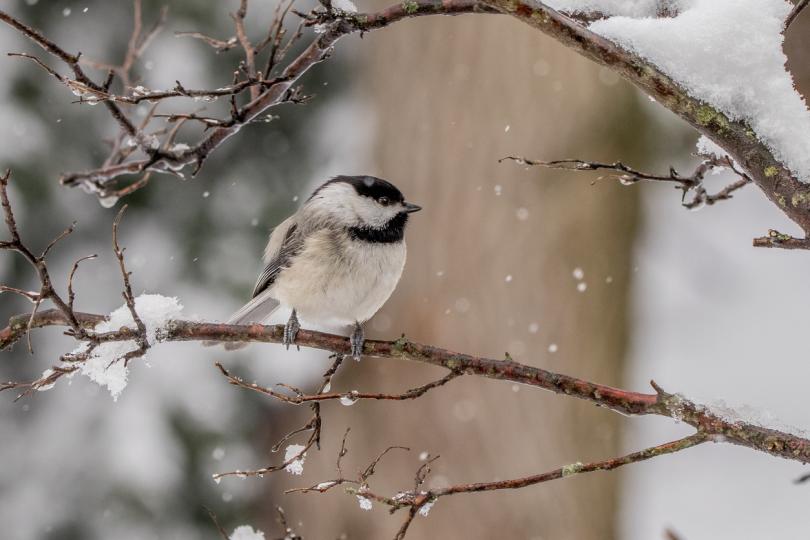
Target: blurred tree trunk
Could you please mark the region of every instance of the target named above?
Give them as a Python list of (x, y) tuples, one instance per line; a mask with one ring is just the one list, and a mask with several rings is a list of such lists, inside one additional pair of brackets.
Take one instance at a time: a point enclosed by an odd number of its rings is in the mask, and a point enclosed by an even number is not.
[[(592, 187), (586, 177), (497, 162), (509, 153), (549, 159), (569, 157), (628, 159), (634, 156), (621, 139), (644, 137), (629, 127), (641, 112), (630, 87), (521, 24), (506, 17), (466, 16), (453, 18), (423, 18), (368, 35), (356, 50), (364, 59), (359, 85), (378, 122), (372, 150), (375, 173), (401, 186), (408, 199), (426, 208), (414, 216), (408, 233), (409, 257), (403, 280), (394, 296), (369, 325), (369, 334), (391, 338), (404, 331), (412, 339), (471, 353), (503, 357), (506, 350), (518, 361), (615, 385), (620, 384), (626, 347), (630, 257), (637, 219), (637, 191), (604, 181)], [(411, 446), (412, 453), (385, 459), (371, 482), (376, 491), (411, 489), (420, 451), (441, 454), (428, 485), (492, 480), (533, 474), (568, 463), (610, 457), (621, 451), (618, 416), (574, 400), (494, 381), (460, 379), (413, 402), (377, 402), (330, 409), (331, 437), (339, 439), (341, 426), (351, 425), (350, 456), (358, 469), (389, 444)], [(569, 479), (522, 490), (441, 499), (428, 518), (417, 517), (408, 538), (495, 538), (603, 540), (615, 535), (617, 474), (601, 474)], [(319, 504), (318, 523), (307, 523), (313, 538), (329, 538), (346, 531), (349, 538), (390, 538), (404, 515), (393, 519), (380, 509), (362, 513), (353, 498), (343, 497), (295, 502), (302, 513), (308, 504)], [(343, 367), (343, 388), (406, 389), (440, 376), (440, 372), (406, 363), (370, 361)], [(587, 291), (579, 292), (573, 269), (582, 268)]]

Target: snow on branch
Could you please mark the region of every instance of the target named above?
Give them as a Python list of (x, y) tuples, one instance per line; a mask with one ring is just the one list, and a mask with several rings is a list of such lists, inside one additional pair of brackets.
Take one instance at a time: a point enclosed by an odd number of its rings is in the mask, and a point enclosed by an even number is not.
[[(54, 286), (46, 261), (50, 249), (74, 230), (75, 223), (58, 236), (37, 256), (21, 239), (8, 194), (8, 187), (12, 172), (8, 171), (0, 177), (0, 201), (10, 241), (0, 241), (0, 250), (16, 251), (21, 254), (37, 273), (40, 281), (40, 291), (24, 291), (10, 286), (0, 286), (0, 293), (16, 293), (35, 304), (26, 319), (13, 322), (0, 333), (0, 349), (9, 345), (5, 338), (18, 339), (22, 333), (27, 334), (29, 351), (33, 354), (30, 333), (32, 328), (39, 327), (56, 314), (69, 329), (66, 333), (79, 341), (79, 346), (71, 352), (62, 356), (58, 364), (45, 370), (39, 379), (26, 383), (10, 382), (0, 384), (0, 390), (20, 389), (18, 399), (35, 391), (44, 391), (52, 388), (59, 378), (80, 372), (111, 391), (113, 398), (117, 397), (126, 385), (128, 362), (132, 359), (142, 357), (156, 341), (158, 331), (169, 320), (179, 316), (182, 308), (175, 298), (166, 298), (159, 295), (142, 295), (135, 298), (132, 292), (129, 273), (125, 266), (124, 253), (118, 242), (118, 230), (126, 205), (118, 213), (113, 223), (113, 251), (118, 261), (123, 283), (122, 295), (126, 304), (107, 316), (79, 314), (74, 310), (73, 280), (81, 261), (96, 258), (96, 254), (79, 258), (73, 265), (67, 280), (67, 302)], [(50, 301), (56, 308), (45, 313), (37, 312), (44, 301)]]
[[(263, 531), (256, 529), (249, 525), (243, 525), (237, 526), (229, 535), (220, 523), (215, 513), (207, 507), (204, 507), (219, 535), (222, 540), (271, 540), (266, 538)], [(299, 535), (289, 526), (284, 509), (280, 506), (276, 506), (277, 522), (280, 527), (282, 536), (277, 538), (280, 540), (303, 540), (303, 537)]]
[[(491, 5), (546, 33), (580, 54), (617, 72), (665, 107), (689, 123), (719, 146), (757, 185), (773, 203), (802, 229), (802, 238), (775, 232), (754, 242), (758, 246), (810, 249), (810, 186), (801, 181), (810, 169), (810, 115), (803, 101), (793, 88), (789, 73), (785, 69), (781, 44), (789, 9), (784, 0), (749, 2), (698, 0), (689, 3), (674, 1), (669, 4), (679, 8), (676, 13), (656, 18), (634, 18), (619, 16), (598, 20), (587, 26), (541, 3), (518, 0), (485, 0)], [(711, 81), (733, 91), (731, 100), (722, 92), (712, 92)], [(748, 30), (744, 44), (740, 43), (740, 30), (730, 20), (742, 22)], [(726, 73), (734, 82), (718, 81), (718, 74), (733, 69), (733, 73)], [(706, 45), (713, 54), (701, 57), (700, 47)], [(663, 45), (657, 40), (661, 33), (672, 38)], [(748, 60), (760, 76), (754, 76), (746, 69)], [(704, 82), (696, 72), (713, 71)], [(760, 85), (749, 94), (742, 95), (752, 84)], [(774, 89), (764, 88), (773, 77)], [(680, 55), (692, 63), (679, 62)], [(759, 115), (755, 122), (751, 114)]]
[[(140, 0), (135, 0), (135, 25), (123, 63), (117, 66), (87, 61), (63, 49), (31, 27), (0, 10), (0, 18), (72, 69), (73, 77), (62, 76), (39, 59), (25, 55), (80, 97), (81, 103), (104, 103), (122, 130), (108, 159), (96, 169), (64, 174), (60, 181), (69, 186), (82, 186), (95, 193), (106, 206), (147, 184), (153, 171), (181, 176), (190, 164), (194, 176), (211, 153), (248, 123), (264, 121), (270, 109), (283, 103), (301, 103), (308, 99), (296, 84), (311, 67), (329, 58), (337, 42), (346, 35), (380, 29), (403, 20), (426, 15), (508, 14), (541, 31), (580, 54), (620, 74), (717, 144), (778, 208), (801, 228), (801, 237), (774, 231), (754, 242), (758, 246), (810, 249), (810, 179), (810, 112), (794, 87), (781, 47), (784, 34), (809, 3), (803, 0), (793, 6), (785, 0), (604, 0), (549, 0), (544, 3), (531, 0), (409, 0), (374, 13), (358, 13), (351, 2), (321, 2), (322, 6), (304, 14), (293, 9), (293, 0), (280, 3), (267, 34), (255, 43), (243, 28), (249, 0), (241, 0), (233, 17), (235, 35), (222, 39), (191, 31), (180, 34), (202, 40), (218, 52), (240, 47), (245, 57), (221, 87), (214, 89), (187, 89), (179, 80), (173, 89), (153, 90), (131, 85), (129, 71), (163, 23), (163, 13), (148, 32), (142, 30)], [(230, 99), (230, 116), (223, 118), (204, 116), (194, 109), (167, 115), (156, 111), (165, 99), (201, 100)], [(173, 141), (182, 122), (197, 122), (203, 130), (198, 140), (177, 143)], [(133, 124), (125, 107), (142, 102), (152, 103), (152, 108), (140, 125)], [(80, 67), (84, 63), (110, 70), (103, 84), (90, 80)], [(725, 189), (714, 198), (696, 188), (696, 204), (728, 198), (743, 182)], [(291, 46), (305, 38), (312, 40), (296, 57), (287, 59)], [(297, 29), (288, 36), (285, 21), (290, 12), (301, 18)], [(119, 79), (124, 89), (116, 94), (110, 88)], [(135, 181), (120, 178), (135, 175)]]
[(669, 18), (637, 18), (618, 16), (594, 22), (589, 29), (647, 60), (674, 80), (692, 97), (709, 104), (730, 120), (746, 124), (771, 151), (801, 181), (810, 182), (810, 113), (804, 100), (794, 87), (792, 76), (786, 69), (787, 58), (782, 51), (784, 25), (792, 6), (784, 0), (692, 0), (675, 4), (683, 4), (677, 16)]

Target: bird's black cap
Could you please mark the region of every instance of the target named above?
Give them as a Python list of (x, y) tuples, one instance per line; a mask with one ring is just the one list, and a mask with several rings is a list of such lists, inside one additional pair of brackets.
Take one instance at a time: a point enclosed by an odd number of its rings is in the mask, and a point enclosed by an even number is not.
[(377, 199), (385, 197), (392, 202), (404, 202), (404, 196), (394, 185), (387, 181), (373, 176), (353, 176), (341, 175), (331, 179), (316, 189), (310, 198), (314, 197), (323, 189), (327, 186), (336, 183), (345, 183), (353, 186), (356, 191), (359, 195)]

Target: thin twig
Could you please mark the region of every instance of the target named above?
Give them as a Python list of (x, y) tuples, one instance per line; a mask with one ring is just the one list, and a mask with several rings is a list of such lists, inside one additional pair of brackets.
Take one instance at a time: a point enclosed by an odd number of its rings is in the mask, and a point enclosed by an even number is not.
[(7, 53), (7, 56), (11, 57), (15, 57), (24, 58), (32, 61), (35, 63), (58, 81), (65, 84), (65, 78), (48, 66), (37, 57), (29, 54), (23, 53)]
[[(247, 36), (244, 23), (248, 7), (248, 0), (240, 0), (240, 6), (236, 13), (232, 15), (235, 25), (237, 38), (245, 54), (245, 64), (248, 78), (253, 79), (257, 78), (257, 74), (255, 66), (255, 49)], [(260, 93), (257, 87), (250, 87), (250, 94), (251, 100), (256, 99)]]
[(352, 403), (359, 400), (392, 400), (397, 401), (417, 399), (430, 390), (444, 385), (454, 379), (463, 375), (459, 372), (452, 371), (440, 379), (433, 381), (398, 394), (376, 393), (363, 393), (354, 391), (339, 393), (329, 393), (305, 394), (290, 386), (282, 384), (280, 386), (293, 390), (293, 395), (281, 392), (253, 383), (248, 383), (242, 379), (232, 375), (221, 363), (217, 362), (216, 366), (227, 379), (229, 384), (260, 393), (291, 404), (300, 404), (310, 402), (315, 402), (339, 400), (343, 402)]
[(411, 506), (408, 511), (408, 515), (398, 531), (397, 532), (393, 540), (400, 540), (404, 539), (411, 524), (418, 510), (417, 506)]
[(230, 538), (226, 531), (220, 524), (216, 515), (212, 510), (205, 506), (203, 506), (204, 509), (213, 523), (218, 532), (220, 536), (223, 540), (230, 540)]
[(0, 205), (2, 209), (6, 226), (11, 239), (7, 241), (0, 242), (0, 249), (15, 251), (21, 254), (37, 273), (40, 281), (40, 289), (34, 302), (34, 308), (28, 317), (25, 332), (27, 336), (29, 351), (33, 353), (30, 335), (30, 331), (33, 327), (39, 307), (44, 300), (50, 300), (65, 317), (67, 324), (78, 338), (87, 338), (88, 336), (78, 321), (72, 309), (54, 289), (45, 258), (57, 243), (71, 234), (75, 227), (74, 223), (49, 243), (41, 254), (37, 255), (23, 243), (17, 225), (8, 195), (8, 186), (12, 171), (8, 170), (0, 177)]
[(188, 37), (200, 40), (212, 47), (218, 52), (224, 52), (229, 50), (237, 45), (238, 41), (236, 37), (231, 37), (226, 40), (220, 40), (206, 35), (199, 32), (175, 32), (175, 37)]
[(81, 262), (97, 258), (96, 254), (85, 256), (80, 258), (76, 261), (74, 263), (68, 278), (68, 306), (72, 312), (74, 308), (75, 295), (73, 287), (73, 283), (74, 277), (76, 273)]
[(124, 288), (122, 295), (129, 310), (137, 329), (137, 333), (135, 340), (139, 349), (126, 353), (123, 359), (126, 365), (132, 358), (143, 356), (149, 347), (147, 336), (147, 330), (145, 324), (138, 314), (136, 309), (135, 300), (131, 285), (130, 278), (131, 273), (126, 268), (124, 258), (124, 249), (121, 248), (118, 241), (118, 230), (122, 217), (128, 206), (124, 204), (114, 219), (112, 229), (112, 241), (114, 253), (118, 261)]
[[(719, 157), (713, 155), (705, 157), (690, 176), (682, 176), (671, 166), (668, 175), (659, 175), (640, 171), (626, 165), (619, 161), (607, 163), (577, 159), (556, 160), (552, 161), (532, 160), (517, 156), (508, 156), (498, 161), (510, 160), (522, 165), (537, 166), (554, 169), (586, 171), (608, 170), (617, 173), (609, 177), (619, 181), (624, 185), (630, 185), (643, 181), (661, 182), (676, 184), (682, 193), (682, 205), (690, 210), (703, 205), (712, 205), (719, 201), (731, 199), (734, 192), (753, 182), (751, 178), (743, 172), (737, 169), (733, 162), (728, 156)], [(729, 168), (741, 178), (713, 194), (709, 194), (706, 190), (703, 182), (706, 175), (710, 170)], [(693, 192), (692, 198), (686, 201), (686, 195)]]
[(608, 471), (626, 465), (681, 451), (698, 445), (710, 440), (704, 433), (697, 433), (677, 440), (647, 448), (643, 450), (615, 458), (583, 464), (578, 462), (554, 469), (540, 474), (514, 479), (479, 483), (461, 484), (433, 490), (429, 493), (436, 498), (455, 494), (510, 489), (516, 489), (549, 481), (568, 477), (578, 474), (600, 471)]

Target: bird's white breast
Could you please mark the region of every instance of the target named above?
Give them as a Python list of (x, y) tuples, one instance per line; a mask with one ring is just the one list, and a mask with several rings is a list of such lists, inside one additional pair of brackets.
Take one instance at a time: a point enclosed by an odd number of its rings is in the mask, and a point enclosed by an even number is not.
[(314, 233), (306, 239), (303, 248), (290, 262), (289, 266), (283, 270), (272, 287), (273, 296), (282, 304), (296, 310), (301, 319), (315, 323), (348, 325), (357, 322), (364, 322), (373, 316), (391, 295), (401, 276), (406, 258), (406, 247), (404, 241), (393, 243), (374, 243), (351, 240), (347, 234), (324, 229)]

